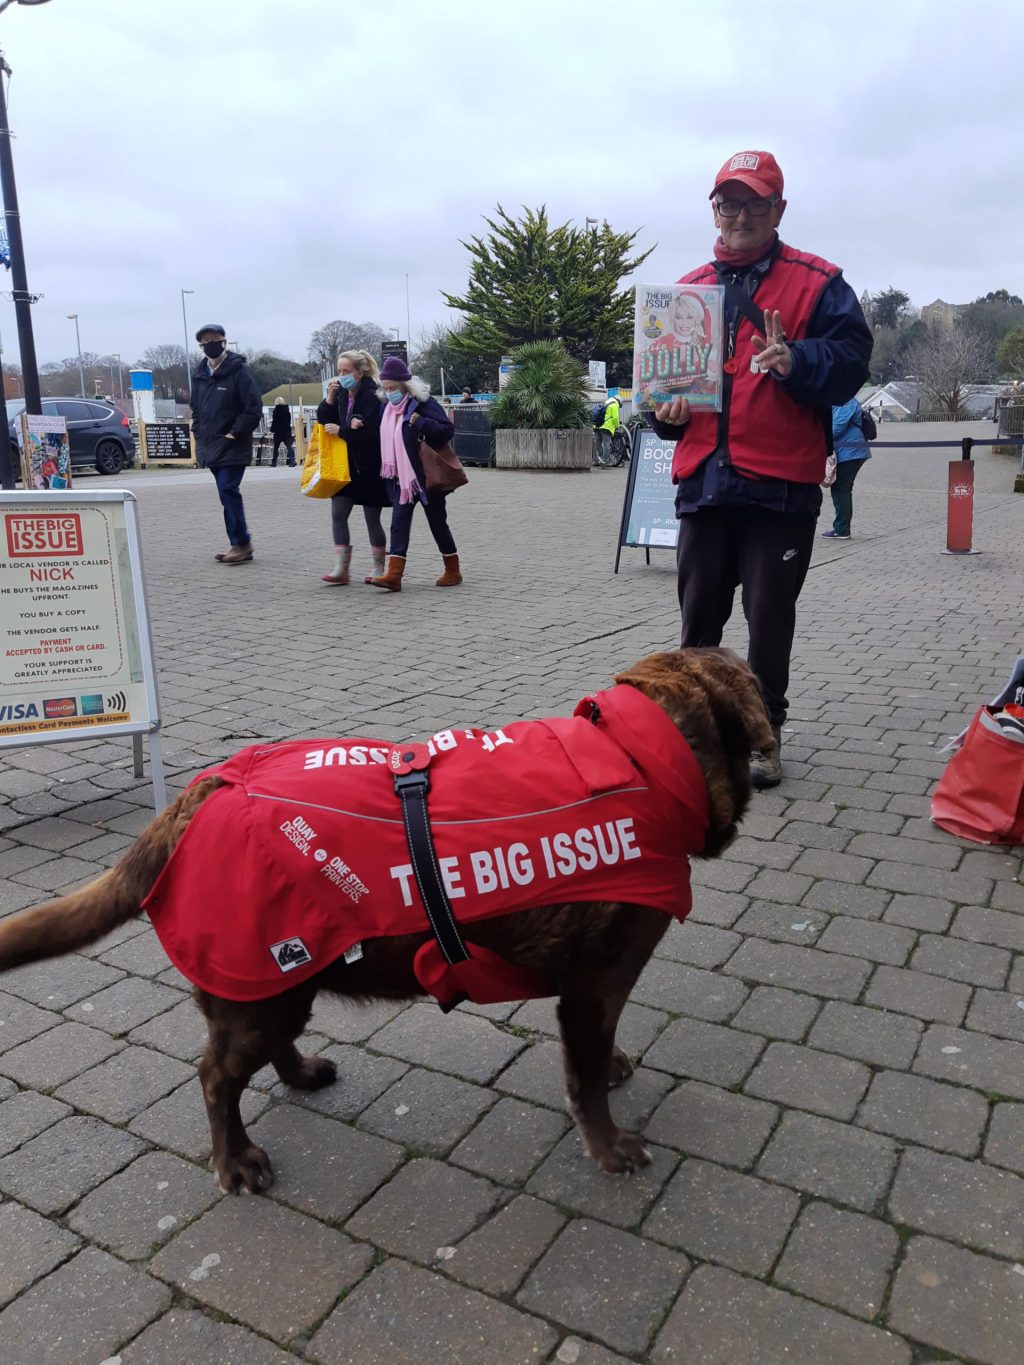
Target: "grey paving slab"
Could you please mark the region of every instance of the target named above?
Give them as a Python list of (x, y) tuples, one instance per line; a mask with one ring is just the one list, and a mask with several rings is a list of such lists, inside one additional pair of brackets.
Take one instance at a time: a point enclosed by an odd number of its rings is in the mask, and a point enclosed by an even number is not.
[(747, 1168), (763, 1148), (778, 1119), (779, 1113), (777, 1106), (721, 1088), (694, 1081), (686, 1081), (673, 1090), (652, 1115), (643, 1132), (652, 1141), (692, 1156), (705, 1157), (724, 1164)]
[(558, 1341), (557, 1333), (540, 1319), (423, 1269), (397, 1260), (388, 1260), (343, 1300), (319, 1329), (306, 1349), (307, 1357), (324, 1365), (336, 1365), (340, 1362), (387, 1361), (394, 1365), (422, 1365), (423, 1360), (457, 1360), (462, 1365), (512, 1365), (545, 1358)]
[(982, 1095), (911, 1074), (885, 1071), (876, 1074), (857, 1120), (863, 1126), (900, 1138), (966, 1156), (972, 1155), (979, 1151), (981, 1135), (988, 1118), (988, 1105)]
[(823, 1365), (867, 1365), (911, 1365), (911, 1348), (897, 1336), (719, 1267), (705, 1266), (694, 1273), (660, 1333), (650, 1359), (658, 1365), (700, 1361), (702, 1365)]
[(340, 1224), (400, 1167), (405, 1158), (399, 1146), (311, 1111), (283, 1103), (270, 1109), (248, 1130), (251, 1140), (267, 1150), (275, 1174), (270, 1196), (304, 1212)]
[(770, 1045), (745, 1083), (744, 1093), (839, 1119), (851, 1119), (870, 1081), (870, 1071), (860, 1063), (789, 1043), (777, 1042)]
[(0, 1358), (13, 1362), (44, 1362), (48, 1365), (80, 1365), (83, 1360), (104, 1361), (115, 1354), (119, 1345), (134, 1336), (170, 1304), (170, 1290), (141, 1271), (128, 1267), (98, 1248), (86, 1247), (74, 1258), (38, 1282), (0, 1314)]
[(41, 1009), (15, 996), (0, 992), (0, 1050), (5, 1052), (61, 1023), (63, 1018), (51, 1011)]
[(573, 1329), (588, 1332), (616, 1350), (633, 1353), (642, 1351), (674, 1298), (690, 1265), (685, 1256), (623, 1231), (582, 1219), (570, 1222), (534, 1270), (515, 1299), (517, 1303)]
[(930, 1238), (913, 1238), (895, 1280), (888, 1316), (889, 1325), (914, 1341), (991, 1365), (1016, 1365), (1024, 1355), (1024, 1279), (1008, 1261), (996, 1260)]
[(445, 1155), (465, 1136), (484, 1112), (495, 1102), (496, 1096), (492, 1091), (438, 1073), (417, 1068), (404, 1075), (361, 1113), (358, 1122), (360, 1127), (420, 1152)]
[(915, 1019), (881, 1010), (867, 1008), (842, 1002), (828, 1002), (815, 1022), (808, 1039), (810, 1046), (882, 1067), (905, 1068), (910, 1066), (916, 1053), (923, 1031), (923, 1025)]
[(61, 1010), (77, 1001), (97, 992), (121, 978), (124, 972), (79, 954), (14, 969), (3, 974), (3, 990), (46, 1009)]
[(916, 1072), (974, 1087), (984, 1092), (1007, 1098), (1024, 1099), (1024, 1045), (1013, 1041), (993, 1038), (979, 1032), (943, 1027), (935, 1027), (926, 1031), (913, 1067)]
[(892, 1217), (898, 1222), (970, 1247), (1019, 1260), (1024, 1256), (1024, 1180), (1010, 1172), (992, 1169), (984, 1164), (928, 1151), (909, 1149), (903, 1153), (888, 1202)]
[(454, 1246), (443, 1250), (443, 1266), (447, 1274), (471, 1286), (497, 1296), (507, 1296), (514, 1292), (566, 1222), (565, 1215), (550, 1204), (527, 1195), (521, 1195), (502, 1207), (486, 1222)]
[(228, 1197), (176, 1236), (150, 1263), (151, 1272), (193, 1298), (283, 1343), (313, 1327), (345, 1291), (362, 1278), (373, 1258), (370, 1248), (356, 1244), (339, 1231), (265, 1198)]
[(189, 1078), (192, 1072), (187, 1064), (149, 1049), (128, 1046), (112, 1057), (61, 1086), (55, 1096), (78, 1108), (97, 1115), (113, 1123), (124, 1124), (157, 1100), (167, 1095)]
[(984, 1150), (984, 1158), (993, 1164), (1024, 1174), (1024, 1105), (1001, 1103), (994, 1106)]
[(873, 1319), (881, 1308), (900, 1246), (897, 1232), (884, 1222), (814, 1201), (804, 1208), (773, 1275), (774, 1282), (810, 1298), (867, 1320)]
[[(72, 1255), (81, 1244), (81, 1239), (31, 1210), (10, 1200), (0, 1206), (0, 1245), (9, 1250), (0, 1260), (0, 1309), (33, 1283)], [(18, 1254), (12, 1254), (15, 1247)]]
[(609, 1178), (585, 1151), (578, 1133), (574, 1129), (564, 1137), (529, 1180), (526, 1188), (532, 1193), (557, 1203), (563, 1208), (599, 1219), (616, 1226), (635, 1227), (656, 1199), (678, 1162), (678, 1155), (670, 1150), (651, 1144), (648, 1149), (652, 1161), (625, 1179)]
[(73, 1115), (59, 1121), (0, 1160), (0, 1190), (42, 1213), (60, 1213), (90, 1190), (126, 1165), (143, 1150), (145, 1145), (139, 1138), (94, 1118)]
[(208, 1172), (168, 1152), (148, 1152), (88, 1195), (67, 1214), (67, 1225), (90, 1240), (98, 1243), (122, 1259), (131, 1261), (147, 1259), (174, 1234), (214, 1204), (220, 1196)]
[(783, 1118), (756, 1167), (757, 1175), (786, 1184), (799, 1190), (868, 1212), (874, 1210), (888, 1189), (896, 1164), (897, 1154), (895, 1145), (890, 1139), (821, 1117), (789, 1112)]
[(393, 1253), (429, 1265), (438, 1260), (438, 1248), (457, 1242), (471, 1231), (503, 1201), (502, 1191), (490, 1182), (459, 1169), (429, 1159), (417, 1159), (407, 1165), (347, 1222), (347, 1232)]
[(444, 1017), (435, 1005), (417, 1005), (405, 1011), (373, 1035), (373, 1049), (414, 1064), (449, 1073), (462, 1079), (482, 1084), (488, 1083), (518, 1055), (527, 1044), (521, 1039), (500, 1031), (487, 1020), (452, 1013)]
[(678, 1075), (726, 1086), (738, 1084), (748, 1075), (765, 1046), (765, 1039), (722, 1026), (697, 1020), (679, 1019), (670, 1024), (646, 1053), (644, 1059), (646, 1065)]
[(32, 1091), (17, 1091), (0, 1102), (0, 1157), (12, 1151), (22, 1144), (71, 1114), (70, 1106), (48, 1096)]
[(121, 1365), (186, 1365), (291, 1365), (295, 1357), (237, 1324), (216, 1321), (200, 1312), (183, 1308), (174, 1308), (148, 1327), (128, 1345), (118, 1350)]
[(801, 1205), (797, 1193), (698, 1159), (685, 1160), (642, 1225), (644, 1234), (701, 1260), (713, 1260), (752, 1275), (764, 1275), (775, 1261)]

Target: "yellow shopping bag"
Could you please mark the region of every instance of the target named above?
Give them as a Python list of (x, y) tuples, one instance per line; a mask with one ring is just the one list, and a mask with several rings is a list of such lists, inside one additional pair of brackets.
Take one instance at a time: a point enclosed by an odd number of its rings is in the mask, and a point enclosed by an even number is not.
[(350, 480), (347, 444), (343, 438), (328, 433), (322, 424), (316, 423), (313, 428), (301, 476), (301, 490), (304, 495), (322, 499), (329, 498), (340, 492)]

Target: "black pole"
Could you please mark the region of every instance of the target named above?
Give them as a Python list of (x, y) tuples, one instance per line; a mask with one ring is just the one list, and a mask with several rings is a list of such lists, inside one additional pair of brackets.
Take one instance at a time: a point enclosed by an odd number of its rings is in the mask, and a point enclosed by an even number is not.
[(40, 388), (32, 327), (31, 308), (33, 296), (29, 293), (22, 237), (3, 75), (11, 76), (11, 69), (0, 53), (0, 190), (3, 198), (5, 222), (9, 246), (14, 302), (22, 369), (25, 409), (28, 414), (39, 414), (41, 410)]
[(961, 458), (965, 461), (972, 461), (972, 450), (974, 442), (974, 438), (970, 437), (962, 437), (961, 442), (962, 454)]
[(7, 412), (2, 360), (0, 360), (0, 488), (12, 491), (15, 487), (15, 464), (9, 437), (9, 421)]

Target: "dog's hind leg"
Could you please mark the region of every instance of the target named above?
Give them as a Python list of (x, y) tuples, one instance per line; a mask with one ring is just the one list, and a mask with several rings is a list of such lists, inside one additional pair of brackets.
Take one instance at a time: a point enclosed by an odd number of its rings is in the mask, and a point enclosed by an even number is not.
[[(281, 995), (254, 1002), (232, 1002), (197, 991), (197, 999), (208, 1023), (208, 1043), (198, 1068), (211, 1129), (212, 1162), (218, 1183), (226, 1192), (257, 1192), (269, 1186), (273, 1178), (267, 1153), (250, 1141), (241, 1118), (240, 1099), (253, 1074), (265, 1065), (272, 1064), (285, 1082), (310, 1088), (309, 1079), (316, 1075), (315, 1060), (301, 1057), (293, 1043), (305, 1027), (317, 988), (314, 980)], [(334, 1076), (327, 1076), (317, 1083), (324, 1084)]]
[(328, 1059), (314, 1056), (305, 1056), (298, 1051), (293, 1042), (289, 1042), (271, 1056), (270, 1061), (282, 1082), (295, 1089), (313, 1091), (333, 1083), (337, 1077), (336, 1063)]
[(621, 1011), (639, 972), (623, 982), (621, 968), (577, 972), (564, 986), (558, 1007), (569, 1107), (587, 1151), (603, 1170), (614, 1174), (636, 1170), (651, 1160), (640, 1138), (616, 1128), (610, 1113), (608, 1091), (613, 1059), (614, 1036)]
[(570, 1111), (577, 1124), (585, 1148), (602, 1169), (610, 1173), (630, 1172), (650, 1163), (650, 1156), (639, 1137), (620, 1130), (611, 1119), (608, 1094), (609, 1084), (620, 1082), (632, 1074), (632, 1064), (614, 1043), (616, 1028), (625, 1002), (667, 925), (661, 912), (640, 907), (623, 907), (618, 913), (630, 918), (619, 922), (628, 926), (628, 932), (619, 939), (619, 950), (613, 963), (574, 968), (564, 975), (558, 1009)]

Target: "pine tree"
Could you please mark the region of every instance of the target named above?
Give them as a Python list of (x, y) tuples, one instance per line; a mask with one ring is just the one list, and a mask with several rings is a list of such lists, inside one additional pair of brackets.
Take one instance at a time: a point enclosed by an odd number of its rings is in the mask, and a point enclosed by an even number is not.
[(522, 218), (516, 221), (499, 204), (495, 219), (485, 218), (490, 234), (462, 243), (472, 256), (468, 286), (462, 296), (445, 294), (447, 304), (465, 315), (465, 323), (451, 341), (460, 354), (497, 361), (502, 355), (528, 341), (560, 340), (571, 356), (584, 363), (593, 358), (608, 360), (610, 372), (625, 365), (627, 376), (632, 348), (633, 288), (620, 289), (620, 282), (645, 261), (653, 249), (631, 256), (639, 232), (616, 233), (605, 221), (600, 228), (582, 230), (568, 223), (552, 227), (543, 204), (538, 210), (524, 208)]

